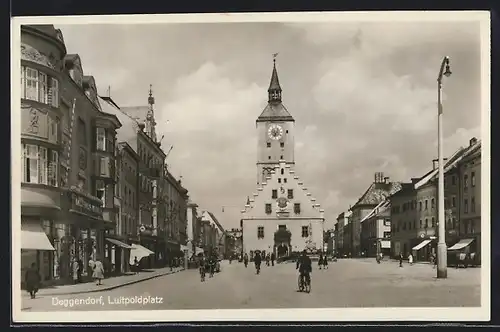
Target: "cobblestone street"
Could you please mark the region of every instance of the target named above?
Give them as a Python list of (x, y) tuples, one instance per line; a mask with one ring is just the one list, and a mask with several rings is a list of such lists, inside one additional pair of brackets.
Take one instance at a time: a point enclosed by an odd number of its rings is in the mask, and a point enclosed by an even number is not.
[[(35, 299), (23, 298), (23, 309), (31, 311), (84, 310), (126, 310), (139, 309), (150, 310), (173, 309), (243, 309), (266, 308), (391, 307), (465, 307), (480, 306), (480, 268), (459, 269), (449, 268), (447, 279), (439, 280), (435, 278), (436, 270), (426, 264), (405, 265), (401, 269), (397, 262), (387, 261), (379, 265), (373, 259), (362, 259), (356, 260), (346, 259), (331, 263), (328, 270), (319, 270), (316, 264), (312, 275), (312, 290), (310, 294), (297, 292), (297, 272), (293, 263), (279, 264), (273, 267), (263, 267), (260, 275), (256, 275), (252, 264), (246, 269), (243, 264), (223, 262), (222, 271), (211, 278), (207, 277), (206, 282), (201, 282), (197, 270), (189, 270), (128, 285), (107, 291), (64, 295), (41, 295)], [(138, 297), (149, 298), (149, 304), (127, 304), (118, 302)], [(87, 304), (71, 305), (71, 300), (87, 300)]]

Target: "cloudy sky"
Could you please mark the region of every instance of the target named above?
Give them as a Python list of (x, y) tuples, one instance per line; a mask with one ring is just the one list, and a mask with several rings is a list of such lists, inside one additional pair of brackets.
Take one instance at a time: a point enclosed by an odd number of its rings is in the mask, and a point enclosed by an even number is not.
[(356, 201), (373, 180), (374, 172), (381, 171), (394, 180), (405, 181), (422, 175), (432, 167), (432, 159), (437, 158), (436, 81), (442, 56), (450, 55), (453, 75), (444, 83), (444, 121), (445, 153), (450, 154), (474, 136), (480, 136), (480, 43), (478, 23), (398, 23), (341, 22), (335, 23), (232, 23), (130, 25), (55, 25), (62, 30), (69, 53), (77, 53), (81, 56), (84, 72), (95, 77), (100, 92), (105, 94), (109, 85), (114, 100), (123, 107), (147, 104), (149, 84), (153, 85), (159, 134), (164, 136), (163, 147), (174, 146), (168, 158), (173, 174), (182, 177), (191, 197), (201, 208), (212, 210), (226, 227), (238, 227), (240, 211), (249, 195), (255, 192), (257, 143), (255, 120), (266, 105), (273, 53), (279, 52), (277, 66), (285, 105), (296, 120), (296, 168), (299, 176), (325, 210), (330, 225), (338, 215)]

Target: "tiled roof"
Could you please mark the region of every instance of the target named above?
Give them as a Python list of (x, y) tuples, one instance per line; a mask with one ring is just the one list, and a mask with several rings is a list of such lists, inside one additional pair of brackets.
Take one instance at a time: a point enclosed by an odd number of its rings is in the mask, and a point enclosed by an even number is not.
[(400, 182), (391, 182), (389, 183), (372, 183), (365, 193), (361, 197), (358, 201), (354, 206), (361, 205), (377, 205), (382, 202), (388, 197), (400, 190), (402, 186)]
[(257, 119), (257, 122), (270, 121), (295, 121), (291, 115), (286, 108), (282, 103), (268, 103), (265, 108)]

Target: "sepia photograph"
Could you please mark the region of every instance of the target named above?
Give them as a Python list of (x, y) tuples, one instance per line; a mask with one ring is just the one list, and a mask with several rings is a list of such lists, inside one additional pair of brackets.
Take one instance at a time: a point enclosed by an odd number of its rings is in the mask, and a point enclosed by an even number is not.
[(489, 12), (463, 12), (277, 13), (37, 17), (20, 17), (12, 19), (12, 286), (13, 318), (15, 322), (282, 321), (350, 321), (369, 320), (440, 321), (489, 320), (490, 311), (490, 29)]

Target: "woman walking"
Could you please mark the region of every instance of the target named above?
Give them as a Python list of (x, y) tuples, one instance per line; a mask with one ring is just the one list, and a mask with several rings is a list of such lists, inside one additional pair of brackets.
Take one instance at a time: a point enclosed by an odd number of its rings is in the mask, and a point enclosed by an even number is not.
[(323, 261), (324, 257), (323, 259), (323, 254), (320, 254), (319, 261), (318, 260), (318, 265), (320, 270), (322, 269)]
[(413, 257), (411, 253), (410, 253), (408, 257), (408, 261), (410, 266), (413, 265)]
[(101, 285), (101, 280), (104, 279), (104, 270), (102, 262), (98, 259), (96, 259), (96, 261), (94, 263), (93, 273), (93, 277), (96, 281), (96, 285)]

